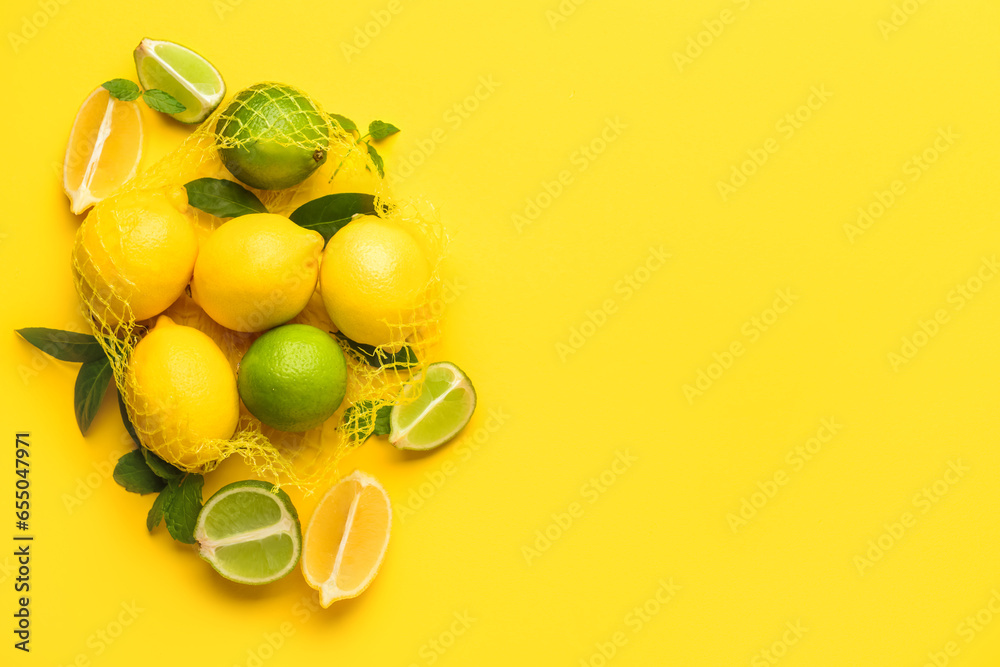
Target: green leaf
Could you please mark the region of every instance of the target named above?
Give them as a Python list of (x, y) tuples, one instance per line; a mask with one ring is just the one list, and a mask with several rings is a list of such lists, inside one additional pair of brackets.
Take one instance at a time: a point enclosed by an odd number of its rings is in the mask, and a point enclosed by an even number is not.
[(376, 416), (373, 434), (378, 436), (387, 435), (391, 432), (391, 423), (390, 419), (393, 406), (389, 403), (384, 405), (380, 406), (376, 412)]
[(143, 448), (141, 451), (146, 463), (155, 475), (162, 479), (167, 480), (173, 479), (181, 476), (185, 473), (171, 464), (165, 461), (157, 455), (147, 449)]
[[(384, 404), (374, 410), (375, 401), (363, 400), (348, 407), (345, 411), (343, 417), (343, 425), (347, 429), (363, 435), (362, 441), (366, 440), (373, 435), (387, 435), (391, 432), (390, 420), (392, 404)], [(375, 413), (374, 425), (370, 422), (373, 409)]]
[(194, 532), (198, 515), (202, 507), (202, 490), (204, 479), (201, 474), (188, 474), (183, 477), (172, 479), (167, 482), (169, 494), (163, 505), (164, 520), (168, 531), (175, 540), (188, 544), (195, 544)]
[(343, 227), (357, 214), (375, 214), (374, 195), (358, 193), (340, 193), (323, 196), (305, 203), (296, 209), (289, 217), (294, 222), (300, 226), (317, 231), (328, 241), (338, 231)]
[(130, 80), (118, 78), (107, 81), (101, 85), (108, 91), (113, 98), (123, 101), (132, 101), (138, 98), (141, 93), (139, 86)]
[(339, 114), (329, 114), (341, 127), (346, 132), (357, 132), (358, 130), (357, 125), (351, 120)]
[(121, 418), (124, 425), (128, 433), (135, 443), (136, 444), (141, 446), (141, 442), (138, 437), (134, 426), (128, 416), (126, 406), (120, 392), (118, 392), (118, 401)]
[(334, 332), (335, 336), (346, 344), (350, 351), (354, 353), (370, 366), (377, 368), (396, 369), (413, 367), (419, 363), (415, 353), (410, 346), (404, 344), (396, 353), (389, 353), (371, 345), (359, 343), (348, 338), (340, 332)]
[(165, 487), (157, 496), (148, 512), (146, 522), (147, 529), (150, 533), (160, 524), (163, 518), (163, 508), (165, 501), (170, 495), (169, 487)]
[(38, 327), (30, 327), (15, 330), (22, 338), (47, 354), (62, 361), (81, 363), (100, 359), (105, 357), (105, 352), (93, 335), (69, 331)]
[(400, 131), (400, 129), (391, 124), (386, 123), (380, 120), (370, 122), (368, 131), (373, 141), (379, 141)]
[(74, 403), (76, 418), (81, 434), (85, 435), (100, 406), (113, 374), (111, 362), (104, 357), (83, 363), (78, 373), (75, 385)]
[(368, 153), (379, 172), (380, 177), (384, 177), (384, 164), (383, 160), (375, 148), (370, 143), (366, 143)]
[(256, 213), (266, 213), (267, 209), (257, 196), (236, 182), (224, 179), (206, 178), (200, 178), (189, 182), (184, 186), (187, 191), (189, 204), (207, 213), (222, 218), (227, 218)]
[(141, 451), (137, 449), (127, 453), (120, 458), (113, 473), (114, 480), (129, 492), (136, 493), (143, 495), (160, 491), (164, 488), (165, 482), (154, 473), (147, 464)]
[(156, 89), (152, 89), (142, 92), (143, 99), (149, 107), (156, 111), (167, 114), (174, 114), (182, 112), (186, 110), (186, 106), (168, 93), (162, 90)]

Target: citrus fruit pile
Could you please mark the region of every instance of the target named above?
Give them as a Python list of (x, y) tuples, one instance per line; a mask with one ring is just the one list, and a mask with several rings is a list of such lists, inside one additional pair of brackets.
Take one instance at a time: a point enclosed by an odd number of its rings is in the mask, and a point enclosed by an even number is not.
[[(114, 477), (129, 491), (158, 494), (146, 524), (152, 531), (162, 520), (176, 540), (198, 544), (201, 556), (226, 578), (245, 584), (265, 584), (288, 574), (300, 560), (306, 582), (319, 592), (322, 606), (363, 592), (377, 572), (388, 544), (392, 511), (387, 491), (372, 477), (359, 471), (341, 478), (333, 462), (375, 434), (401, 449), (429, 450), (455, 437), (471, 419), (477, 396), (467, 376), (451, 362), (427, 363), (440, 309), (434, 300), (443, 231), (417, 207), (389, 196), (376, 143), (400, 130), (389, 123), (373, 121), (364, 137), (350, 119), (325, 112), (313, 98), (286, 83), (259, 83), (239, 91), (227, 101), (222, 75), (198, 53), (172, 42), (144, 39), (133, 53), (140, 86), (123, 78), (108, 81), (89, 95), (77, 114), (67, 147), (63, 183), (74, 214), (90, 210), (79, 229), (72, 254), (74, 277), (95, 335), (78, 343), (89, 347), (76, 389), (90, 381), (96, 402), (113, 375), (124, 421), (140, 448), (122, 457)], [(175, 153), (141, 173), (144, 110), (139, 102), (180, 122), (201, 125)], [(201, 505), (202, 476), (236, 452), (263, 478), (228, 484)], [(308, 490), (327, 487), (303, 534), (292, 499), (276, 485), (286, 481)], [(327, 452), (327, 462), (304, 474), (295, 467), (306, 445)], [(78, 333), (20, 330), (31, 343), (46, 335), (64, 340)], [(356, 193), (346, 183), (374, 184)], [(104, 386), (91, 377), (105, 372)]]

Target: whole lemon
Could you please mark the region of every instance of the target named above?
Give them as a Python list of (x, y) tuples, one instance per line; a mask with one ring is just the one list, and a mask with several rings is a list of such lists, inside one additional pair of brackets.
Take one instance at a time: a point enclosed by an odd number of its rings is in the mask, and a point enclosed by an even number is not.
[(277, 83), (260, 83), (240, 91), (221, 115), (216, 125), (220, 157), (224, 165), (237, 179), (255, 188), (272, 190), (288, 188), (301, 182), (326, 161), (329, 148), (330, 124), (316, 104), (302, 92), (288, 85)]
[(239, 395), (249, 411), (263, 423), (282, 431), (301, 432), (317, 427), (334, 414), (344, 398), (346, 389), (346, 360), (339, 346), (327, 332), (313, 326), (302, 324), (288, 324), (264, 333), (250, 347), (241, 360), (237, 379)]
[(72, 254), (74, 267), (81, 296), (98, 316), (112, 323), (127, 320), (130, 314), (135, 320), (145, 320), (162, 312), (180, 297), (191, 278), (198, 252), (197, 236), (192, 223), (177, 207), (187, 207), (182, 194), (157, 192), (135, 192), (110, 200), (90, 213), (78, 231)]
[(430, 276), (430, 268), (421, 248), (404, 228), (374, 216), (368, 215), (355, 218), (331, 238), (323, 254), (320, 278), (320, 288), (324, 304), (332, 321), (345, 336), (357, 342), (376, 346), (393, 343), (398, 335), (394, 330), (412, 323), (416, 309), (423, 299)]
[(300, 227), (287, 218), (278, 214), (261, 213), (237, 217), (224, 224), (213, 232), (204, 243), (198, 256), (191, 285), (192, 298), (216, 322), (232, 330), (243, 332), (259, 332), (289, 321), (303, 310), (314, 291), (317, 282), (324, 239), (318, 232)]
[(176, 324), (168, 316), (161, 316), (152, 330), (137, 344), (130, 357), (126, 373), (126, 400), (133, 408), (133, 421), (142, 444), (165, 460), (184, 470), (197, 471), (223, 457), (223, 441), (232, 437), (238, 424), (239, 404), (235, 375), (226, 357), (211, 338), (197, 329)]

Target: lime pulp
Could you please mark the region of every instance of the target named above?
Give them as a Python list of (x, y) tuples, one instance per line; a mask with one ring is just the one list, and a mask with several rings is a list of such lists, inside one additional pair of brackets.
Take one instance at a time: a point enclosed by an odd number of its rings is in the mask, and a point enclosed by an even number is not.
[(403, 389), (404, 402), (392, 409), (390, 420), (391, 429), (389, 440), (396, 448), (414, 450), (428, 450), (447, 442), (467, 425), (475, 409), (477, 397), (472, 383), (462, 370), (450, 362), (438, 362), (428, 366), (421, 376), (416, 378)]
[(280, 490), (275, 493), (271, 484), (257, 480), (247, 480), (226, 485), (211, 497), (200, 512), (194, 534), (200, 547), (200, 556), (211, 564), (216, 571), (224, 577), (235, 582), (254, 585), (266, 584), (284, 577), (297, 565), (301, 551), (301, 528), (297, 513), (287, 494)]
[(181, 45), (172, 42), (147, 39), (142, 40), (134, 52), (138, 80), (145, 90), (159, 89), (169, 94), (185, 106), (185, 110), (172, 115), (176, 120), (186, 123), (197, 123), (202, 121), (221, 103), (226, 91), (225, 84), (219, 72), (204, 58), (195, 52)]

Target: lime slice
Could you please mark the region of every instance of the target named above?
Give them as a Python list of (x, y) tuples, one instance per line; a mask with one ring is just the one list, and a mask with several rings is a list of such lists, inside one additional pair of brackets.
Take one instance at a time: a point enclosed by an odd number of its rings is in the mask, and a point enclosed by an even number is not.
[(453, 438), (469, 421), (476, 406), (476, 393), (468, 377), (454, 364), (447, 362), (438, 362), (428, 366), (422, 375), (424, 384), (420, 385), (420, 375), (403, 388), (404, 404), (393, 407), (390, 418), (391, 429), (389, 441), (398, 448), (412, 450), (429, 450), (442, 444)]
[(225, 84), (219, 72), (205, 59), (194, 51), (173, 42), (145, 38), (133, 52), (139, 81), (145, 90), (159, 89), (168, 93), (185, 106), (185, 110), (171, 115), (179, 121), (186, 123), (200, 123), (221, 103), (226, 91)]
[(301, 527), (296, 511), (287, 494), (280, 490), (273, 494), (273, 484), (257, 480), (248, 480), (229, 484), (214, 494), (204, 506), (199, 515), (195, 530), (195, 538), (199, 544), (201, 557), (207, 561), (225, 578), (240, 583), (256, 585), (270, 583), (287, 575), (297, 565), (301, 550)]

